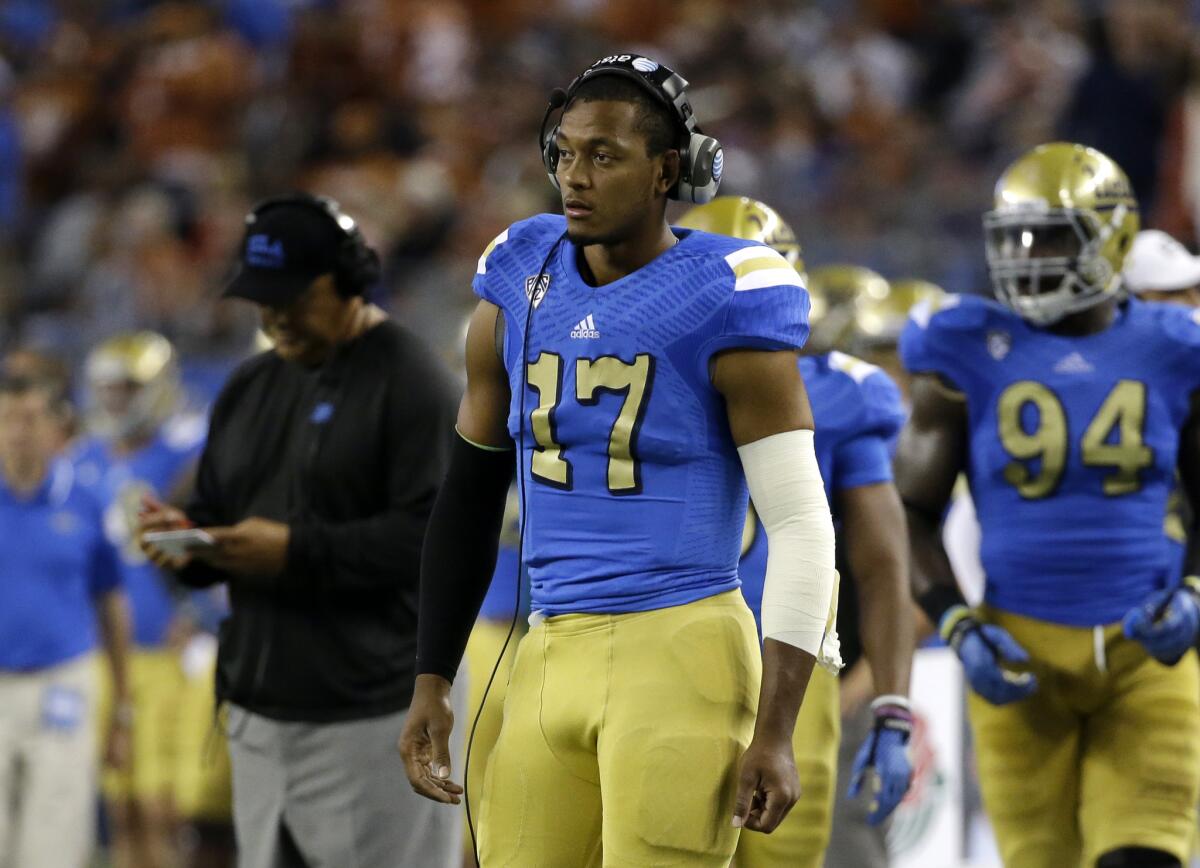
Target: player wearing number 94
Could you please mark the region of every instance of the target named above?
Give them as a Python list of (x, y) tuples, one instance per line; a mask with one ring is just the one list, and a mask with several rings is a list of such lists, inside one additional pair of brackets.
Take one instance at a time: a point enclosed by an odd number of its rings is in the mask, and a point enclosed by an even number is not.
[[(448, 688), (490, 576), (507, 488), (516, 460), (525, 526), (522, 547), (531, 582), (532, 627), (517, 650), (499, 735), (477, 804), (482, 865), (728, 866), (742, 826), (770, 832), (788, 812), (800, 789), (790, 740), (813, 665), (837, 644), (825, 636), (835, 579), (832, 524), (813, 450), (812, 417), (795, 358), (807, 335), (808, 299), (796, 271), (769, 246), (669, 226), (664, 214), (668, 197), (704, 203), (715, 193), (721, 169), (720, 145), (697, 130), (682, 78), (649, 58), (621, 54), (598, 61), (550, 102), (564, 114), (545, 140), (544, 161), (563, 198), (565, 217), (544, 215), (512, 225), (482, 255), (473, 287), (481, 298), (467, 338), (468, 385), (458, 418), (457, 447), (427, 533), (422, 571), (417, 685), (399, 745), (414, 789), (438, 801), (457, 802), (461, 793), (450, 769)], [(769, 538), (762, 653), (736, 577), (748, 485)]]
[[(1025, 868), (1182, 866), (1189, 853), (1200, 774), (1200, 695), (1194, 642), (1198, 620), (1193, 578), (1181, 585), (1161, 525), (1177, 464), (1188, 497), (1200, 497), (1200, 324), (1189, 309), (1125, 299), (1120, 280), (1121, 265), (1138, 226), (1137, 205), (1123, 171), (1102, 153), (1077, 145), (1057, 143), (1035, 148), (1008, 168), (996, 186), (996, 207), (984, 220), (990, 271), (1001, 304), (966, 296), (916, 310), (901, 340), (901, 358), (914, 375), (912, 417), (900, 440), (895, 473), (909, 516), (918, 599), (961, 658), (972, 692), (969, 700), (983, 794), (1005, 864)], [(985, 604), (976, 611), (963, 606), (936, 530), (959, 470), (966, 470), (982, 528), (982, 559), (987, 577)]]

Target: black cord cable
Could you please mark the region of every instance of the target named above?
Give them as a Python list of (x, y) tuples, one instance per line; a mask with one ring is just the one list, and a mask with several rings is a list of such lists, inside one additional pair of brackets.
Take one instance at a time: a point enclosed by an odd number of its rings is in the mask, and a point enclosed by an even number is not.
[(522, 576), (524, 563), (523, 552), (528, 504), (524, 467), (524, 433), (526, 385), (527, 381), (529, 336), (536, 299), (543, 277), (547, 276), (547, 268), (558, 247), (567, 236), (565, 231), (554, 243), (547, 254), (530, 289), (522, 346), (522, 373), (520, 385), (517, 457), (517, 476), (520, 495), (518, 521), (518, 543), (516, 581), (516, 598), (508, 632), (493, 667), (474, 718), (469, 736), (464, 764), (464, 805), (476, 863), (481, 864), (468, 784), (471, 754), (476, 731), (488, 696), (512, 638), (520, 613)]

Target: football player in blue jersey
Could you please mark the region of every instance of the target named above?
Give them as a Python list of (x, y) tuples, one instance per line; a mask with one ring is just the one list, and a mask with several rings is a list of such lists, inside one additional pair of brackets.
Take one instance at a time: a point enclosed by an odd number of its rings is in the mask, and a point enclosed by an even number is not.
[(119, 553), (122, 576), (131, 604), (134, 642), (130, 660), (130, 679), (136, 725), (133, 731), (133, 760), (128, 770), (106, 774), (103, 784), (114, 832), (114, 859), (119, 868), (168, 865), (174, 860), (175, 834), (174, 788), (177, 715), (184, 684), (177, 648), (170, 641), (181, 628), (177, 600), (161, 571), (148, 561), (133, 537), (144, 494), (167, 498), (188, 482), (203, 445), (205, 430), (203, 418), (178, 415), (181, 386), (176, 352), (166, 337), (150, 332), (117, 335), (96, 347), (85, 362), (89, 436), (78, 445), (74, 458), (80, 483), (91, 489), (104, 506), (106, 534)]
[[(916, 588), (923, 607), (964, 663), (983, 796), (1005, 864), (1025, 868), (1178, 868), (1188, 858), (1200, 780), (1200, 699), (1196, 655), (1190, 652), (1200, 621), (1194, 578), (1179, 584), (1163, 541), (1162, 518), (1177, 465), (1187, 494), (1200, 495), (1200, 321), (1191, 309), (1124, 298), (1120, 269), (1138, 226), (1138, 205), (1122, 169), (1096, 150), (1064, 142), (1036, 147), (1009, 166), (996, 185), (996, 208), (984, 217), (989, 266), (999, 302), (959, 295), (916, 310), (901, 339), (901, 355), (913, 377), (913, 412), (898, 449), (897, 481), (908, 511)], [(981, 555), (987, 581), (983, 605), (970, 610), (959, 596), (939, 533), (940, 521), (959, 470), (967, 472), (982, 531)]]
[[(515, 462), (522, 507), (522, 558), (530, 573), (532, 625), (517, 651), (498, 741), (486, 774), (480, 819), (482, 865), (728, 866), (742, 827), (769, 832), (784, 818), (800, 792), (791, 746), (797, 713), (815, 663), (836, 667), (836, 638), (829, 635), (834, 584), (833, 529), (813, 446), (812, 416), (795, 357), (807, 334), (807, 298), (797, 272), (769, 246), (670, 227), (664, 215), (668, 197), (699, 203), (712, 199), (723, 167), (719, 143), (699, 132), (682, 77), (649, 58), (625, 53), (601, 59), (550, 101), (561, 121), (542, 141), (547, 170), (561, 191), (565, 216), (543, 215), (515, 224), (495, 239), (480, 259), (473, 288), (481, 298), (467, 337), (468, 378), (451, 465), (428, 526), (422, 569), (417, 685), (399, 744), (413, 789), (440, 802), (458, 802), (463, 789), (451, 780), (449, 689), (492, 572), (504, 503)], [(771, 545), (762, 606), (762, 650), (736, 574), (749, 487)]]
[[(798, 363), (816, 424), (815, 449), (825, 489), (841, 531), (838, 542), (857, 582), (862, 624), (861, 635), (880, 695), (871, 703), (875, 721), (858, 752), (849, 790), (856, 795), (866, 776), (872, 774), (877, 791), (869, 819), (881, 823), (899, 803), (908, 788), (912, 769), (905, 752), (912, 721), (907, 695), (913, 643), (904, 510), (891, 478), (891, 446), (906, 417), (898, 387), (880, 368), (840, 352), (801, 356)], [(821, 868), (829, 841), (835, 796), (841, 726), (838, 680), (833, 674), (820, 670), (813, 672), (793, 737), (793, 750), (802, 785), (801, 799), (773, 835), (743, 834), (736, 853), (739, 868), (786, 865), (798, 868)], [(803, 275), (800, 248), (791, 229), (774, 209), (750, 198), (727, 196), (693, 208), (678, 221), (679, 225), (766, 244), (779, 252)], [(757, 618), (760, 610), (769, 549), (750, 504), (739, 570), (743, 594)]]

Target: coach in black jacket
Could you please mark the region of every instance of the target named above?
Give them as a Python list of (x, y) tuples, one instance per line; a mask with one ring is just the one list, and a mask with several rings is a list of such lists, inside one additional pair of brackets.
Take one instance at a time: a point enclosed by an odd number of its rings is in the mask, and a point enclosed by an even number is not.
[(142, 530), (200, 526), (213, 536), (216, 545), (177, 558), (144, 544), (151, 557), (194, 587), (228, 582), (232, 611), (220, 632), (216, 693), (230, 705), (228, 732), (234, 773), (235, 817), (241, 868), (297, 864), (434, 867), (460, 859), (457, 818), (432, 810), (408, 788), (394, 742), (413, 688), (419, 559), (424, 527), (441, 478), (452, 425), (453, 389), (428, 350), (361, 295), (378, 277), (378, 258), (333, 201), (301, 195), (261, 203), (249, 217), (239, 273), (225, 293), (256, 302), (274, 349), (250, 360), (235, 372), (214, 405), (207, 445), (199, 464), (195, 495), (185, 513), (148, 500)]

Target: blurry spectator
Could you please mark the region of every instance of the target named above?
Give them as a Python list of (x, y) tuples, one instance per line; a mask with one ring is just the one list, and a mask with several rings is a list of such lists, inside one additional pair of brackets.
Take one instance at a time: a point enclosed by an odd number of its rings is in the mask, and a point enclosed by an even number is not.
[(53, 451), (57, 455), (78, 432), (78, 421), (74, 406), (71, 402), (72, 392), (70, 368), (61, 358), (29, 348), (16, 347), (0, 358), (0, 378), (12, 378), (36, 381), (49, 390), (58, 413), (59, 423), (55, 430), (61, 439)]
[[(0, 380), (0, 594), (0, 807), (0, 863), (21, 868), (84, 868), (94, 843), (96, 735), (103, 730), (107, 734), (106, 760), (120, 767), (127, 763), (132, 716), (125, 664), (130, 622), (114, 551), (105, 537), (101, 506), (75, 482), (73, 465), (56, 455), (62, 439), (60, 409), (52, 387), (33, 380), (10, 378)], [(95, 646), (98, 620), (115, 688), (110, 721), (97, 720)]]
[(1187, 0), (1145, 0), (1131, 3), (1124, 0), (1104, 0), (1102, 16), (1093, 26), (1093, 55), (1089, 66), (1076, 87), (1060, 124), (1061, 138), (1099, 148), (1125, 169), (1144, 212), (1154, 211), (1158, 170), (1169, 107), (1173, 105), (1184, 85), (1191, 32), (1180, 24), (1187, 16)]

